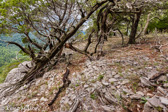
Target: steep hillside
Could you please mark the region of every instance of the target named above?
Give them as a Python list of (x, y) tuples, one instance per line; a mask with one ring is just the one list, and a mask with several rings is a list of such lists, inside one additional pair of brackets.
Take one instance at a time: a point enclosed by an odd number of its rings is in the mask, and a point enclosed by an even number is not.
[[(66, 53), (73, 53), (72, 57), (70, 61), (71, 63), (68, 67), (70, 71), (70, 75), (69, 78), (71, 82), (70, 86), (60, 94), (58, 98), (55, 102), (52, 107), (48, 107), (48, 103), (50, 103), (59, 89), (63, 85), (62, 78), (66, 70), (66, 63), (62, 62), (57, 65), (50, 71), (44, 74), (44, 76), (34, 81), (30, 84), (21, 88), (14, 94), (11, 97), (3, 98), (1, 102), (1, 109), (30, 112), (40, 112), (38, 111), (50, 112), (54, 111), (55, 112), (168, 112), (168, 73), (167, 75), (168, 68), (167, 64), (168, 64), (168, 36), (161, 36), (158, 38), (149, 37), (144, 40), (141, 39), (141, 44), (130, 45), (123, 47), (120, 44), (121, 40), (118, 38), (111, 38), (105, 43), (104, 50), (105, 55), (98, 60), (90, 61), (84, 56), (80, 54), (72, 52), (66, 49), (63, 51)], [(82, 43), (78, 44), (82, 48)]]

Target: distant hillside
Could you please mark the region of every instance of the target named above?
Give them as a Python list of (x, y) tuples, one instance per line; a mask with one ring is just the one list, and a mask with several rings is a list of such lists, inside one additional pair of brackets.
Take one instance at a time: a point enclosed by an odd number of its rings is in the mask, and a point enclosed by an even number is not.
[[(0, 46), (7, 46), (7, 43), (3, 42), (6, 41), (11, 41), (16, 42), (22, 45), (23, 45), (21, 35), (16, 33), (17, 34), (13, 34), (12, 37), (9, 37), (5, 35), (0, 35)], [(13, 45), (12, 44), (12, 46), (13, 46)]]
[[(3, 41), (11, 41), (16, 42), (24, 46), (23, 42), (22, 41), (23, 38), (21, 34), (16, 33), (12, 35), (12, 36), (0, 35), (0, 46), (7, 46), (8, 44)], [(36, 40), (37, 42), (42, 43), (42, 41), (40, 41), (39, 38), (38, 40), (36, 36), (35, 36), (31, 33), (30, 32), (30, 37), (32, 40)], [(15, 46), (13, 45), (12, 45), (13, 47)], [(11, 45), (10, 44), (10, 46), (11, 46)]]
[(16, 33), (17, 34), (13, 34), (12, 37), (11, 37), (4, 35), (0, 35), (0, 61), (1, 59), (0, 63), (0, 67), (4, 65), (8, 64), (14, 61), (17, 55), (18, 58), (22, 58), (22, 55), (20, 54), (18, 54), (20, 50), (17, 46), (13, 45), (9, 45), (3, 41), (11, 41), (16, 42), (22, 45), (23, 45), (21, 35)]

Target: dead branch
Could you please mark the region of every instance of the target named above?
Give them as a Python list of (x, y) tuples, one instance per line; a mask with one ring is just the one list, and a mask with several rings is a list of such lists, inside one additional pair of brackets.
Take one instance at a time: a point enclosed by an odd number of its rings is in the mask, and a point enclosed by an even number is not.
[(120, 30), (120, 29), (117, 28), (116, 30), (119, 32), (122, 38), (122, 45), (124, 45), (124, 39), (123, 34)]
[(88, 40), (87, 44), (84, 49), (84, 50), (86, 53), (89, 47), (92, 42), (91, 43), (92, 34), (96, 31), (93, 29), (88, 38)]
[(15, 42), (8, 41), (5, 43), (12, 44), (13, 44), (20, 48), (23, 52), (29, 55), (32, 54), (30, 52), (19, 44)]
[(96, 53), (97, 53), (97, 49), (99, 44), (100, 44), (102, 37), (103, 36), (99, 36), (98, 40), (93, 53), (91, 53), (91, 56)]
[[(24, 47), (17, 43), (13, 42), (8, 42), (9, 44), (13, 44), (17, 46), (24, 52), (30, 56), (31, 56), (34, 51), (35, 57), (35, 64), (22, 79), (14, 84), (10, 84), (10, 86), (16, 86), (16, 88), (12, 88), (14, 89), (8, 91), (10, 94), (10, 91), (12, 95), (17, 89), (25, 84), (27, 84), (38, 77), (42, 76), (46, 71), (47, 66), (49, 62), (50, 61), (60, 52), (62, 48), (69, 39), (73, 37), (73, 36), (78, 30), (89, 18), (94, 12), (104, 4), (108, 4), (109, 3), (107, 0), (103, 0), (95, 3), (95, 5), (90, 9), (89, 9), (84, 18), (76, 18), (80, 16), (76, 13), (80, 11), (76, 8), (76, 4), (72, 1), (68, 1), (68, 10), (66, 14), (65, 18), (62, 22), (60, 26), (58, 22), (60, 16), (64, 10), (63, 5), (65, 5), (64, 1), (62, 0), (58, 1), (53, 0), (54, 2), (59, 4), (55, 4), (54, 3), (49, 6), (44, 7), (40, 9), (36, 6), (35, 5), (36, 8), (29, 13), (28, 11), (26, 15), (21, 11), (21, 15), (20, 12), (19, 15), (25, 16), (29, 18), (29, 27), (31, 27), (31, 31), (33, 31), (39, 36), (42, 38), (45, 38), (45, 42), (46, 41), (44, 45), (42, 45), (43, 49), (39, 52), (34, 50), (33, 52), (29, 51), (29, 50), (33, 49), (34, 45), (33, 46), (29, 46), (29, 49), (25, 49)], [(55, 26), (63, 30), (67, 29), (65, 32), (58, 36), (61, 41), (60, 43), (59, 41), (53, 42), (57, 39), (52, 38), (55, 40), (51, 41), (48, 41), (49, 37), (54, 31), (53, 27), (51, 30), (51, 23), (50, 25), (49, 22), (54, 24), (52, 26)], [(54, 5), (59, 5), (60, 1), (61, 1), (61, 6), (63, 7), (58, 6), (55, 12), (56, 14), (55, 16), (52, 7)], [(46, 52), (45, 52), (50, 44), (50, 43), (54, 46)], [(65, 85), (63, 86), (69, 85), (70, 81), (67, 81)], [(9, 9), (9, 13), (13, 14), (14, 13), (10, 10), (13, 8)], [(47, 19), (47, 14), (49, 15), (51, 19)], [(27, 18), (22, 22), (26, 24)], [(8, 94), (4, 94), (3, 97), (10, 95)], [(26, 30), (23, 31), (19, 33), (25, 33)], [(13, 30), (19, 32), (19, 30), (17, 29)], [(54, 103), (54, 99), (50, 104)], [(38, 19), (38, 22), (33, 20)], [(45, 15), (43, 12), (41, 11), (45, 11)], [(53, 14), (55, 18), (54, 20), (53, 18)], [(60, 92), (64, 90), (60, 89)], [(60, 31), (56, 32), (54, 33), (60, 33), (58, 32)], [(74, 18), (74, 14), (75, 12), (75, 17)], [(73, 23), (71, 25), (70, 21), (71, 22)], [(56, 96), (55, 100), (58, 97)], [(74, 13), (74, 9), (76, 9)], [(6, 19), (10, 19), (12, 18), (8, 18)], [(28, 45), (32, 45), (31, 43)], [(38, 10), (35, 9), (38, 8)], [(10, 22), (12, 21), (11, 19)]]
[(72, 43), (66, 43), (65, 46), (65, 48), (68, 48), (72, 50), (81, 54), (83, 54), (87, 56), (91, 61), (93, 59), (89, 56), (90, 54), (84, 51), (77, 48), (72, 45)]
[(31, 43), (37, 47), (37, 48), (41, 50), (42, 48), (39, 44), (33, 41), (30, 37), (28, 33), (25, 33), (26, 37), (30, 43)]
[(56, 101), (58, 97), (61, 93), (62, 92), (68, 87), (71, 82), (68, 78), (70, 72), (68, 68), (66, 68), (66, 71), (63, 76), (63, 86), (59, 88), (58, 92), (56, 93), (54, 98), (53, 99), (48, 105), (50, 108), (52, 106), (55, 101)]

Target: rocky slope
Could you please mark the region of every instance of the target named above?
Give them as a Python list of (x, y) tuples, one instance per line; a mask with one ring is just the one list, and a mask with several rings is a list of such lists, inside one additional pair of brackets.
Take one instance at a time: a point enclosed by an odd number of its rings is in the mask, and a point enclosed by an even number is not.
[[(70, 72), (70, 77), (71, 83), (69, 87), (62, 93), (54, 104), (52, 108), (48, 108), (48, 103), (52, 100), (55, 94), (61, 86), (63, 84), (62, 80), (62, 76), (65, 71), (64, 64), (59, 64), (52, 70), (44, 74), (42, 78), (37, 79), (32, 83), (21, 88), (14, 94), (12, 96), (1, 99), (1, 110), (4, 111), (10, 110), (16, 112), (47, 112), (51, 111), (56, 112), (168, 112), (168, 75), (166, 70), (168, 70), (167, 63), (168, 65), (168, 46), (164, 43), (168, 40), (163, 41), (163, 45), (160, 52), (155, 48), (155, 41), (150, 41), (145, 44), (130, 45), (126, 47), (112, 48), (111, 43), (106, 43), (105, 49), (106, 55), (98, 60), (92, 61), (87, 60), (83, 56), (79, 58), (79, 54), (74, 54), (75, 56), (71, 61), (72, 65), (69, 66)], [(1, 83), (0, 87), (3, 85)]]

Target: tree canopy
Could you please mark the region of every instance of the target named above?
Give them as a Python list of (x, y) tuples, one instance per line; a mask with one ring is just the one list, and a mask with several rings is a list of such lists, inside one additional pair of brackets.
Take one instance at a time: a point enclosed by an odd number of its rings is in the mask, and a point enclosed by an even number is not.
[[(15, 86), (12, 91), (16, 90), (19, 87), (26, 83), (28, 83), (35, 78), (42, 76), (46, 70), (47, 66), (54, 57), (59, 58), (59, 57), (66, 42), (73, 37), (78, 30), (88, 19), (95, 11), (103, 5), (107, 4), (112, 1), (104, 0), (100, 0), (102, 1), (96, 0), (92, 1), (84, 0), (78, 1), (80, 0), (5, 0), (0, 3), (0, 32), (9, 34), (16, 33), (21, 34), (23, 39), (26, 44), (23, 46), (16, 42), (7, 41), (7, 43), (16, 45), (18, 47), (26, 54), (30, 56), (34, 65), (30, 70)], [(36, 39), (31, 39), (31, 32), (36, 36)], [(41, 41), (40, 43), (37, 39)], [(72, 46), (69, 47), (73, 48)]]

